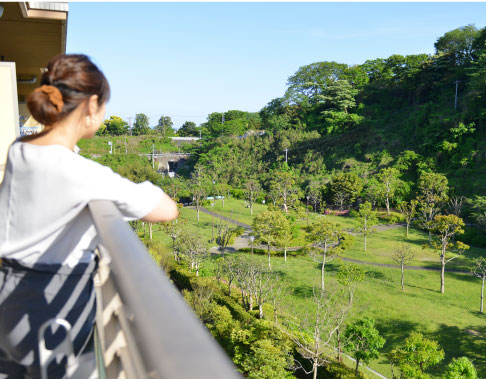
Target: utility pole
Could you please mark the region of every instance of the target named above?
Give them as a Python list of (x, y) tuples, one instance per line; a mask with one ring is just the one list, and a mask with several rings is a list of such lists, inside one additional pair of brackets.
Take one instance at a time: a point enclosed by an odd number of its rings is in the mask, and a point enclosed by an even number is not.
[(461, 81), (457, 80), (455, 82), (456, 86), (455, 93), (455, 111), (457, 108), (457, 103), (458, 87), (458, 83)]
[(132, 117), (128, 117), (129, 121), (130, 136), (131, 135), (132, 137), (132, 126), (131, 121)]
[(201, 140), (201, 128), (199, 131), (199, 137)]
[(162, 126), (163, 136), (165, 139), (165, 119), (164, 115), (162, 115), (162, 120), (163, 124)]
[(285, 148), (285, 161), (287, 164), (288, 160), (288, 148)]
[(224, 124), (225, 118), (224, 117), (224, 113), (222, 113), (222, 119), (221, 123)]
[(127, 156), (127, 139), (125, 134), (125, 153)]
[(152, 158), (152, 164), (154, 170), (154, 145), (153, 143)]

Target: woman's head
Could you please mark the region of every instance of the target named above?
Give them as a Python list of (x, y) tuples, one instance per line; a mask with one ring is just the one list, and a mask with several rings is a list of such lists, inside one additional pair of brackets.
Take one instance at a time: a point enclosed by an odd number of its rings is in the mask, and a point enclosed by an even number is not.
[(102, 107), (108, 100), (110, 95), (110, 90), (108, 82), (104, 75), (99, 69), (87, 56), (83, 55), (72, 54), (66, 55), (62, 54), (55, 57), (48, 63), (46, 72), (42, 75), (41, 86), (28, 96), (27, 103), (29, 110), (34, 118), (43, 125), (51, 125), (65, 118), (79, 106), (84, 103), (86, 107), (86, 114), (88, 114), (88, 102), (96, 96), (98, 106)]

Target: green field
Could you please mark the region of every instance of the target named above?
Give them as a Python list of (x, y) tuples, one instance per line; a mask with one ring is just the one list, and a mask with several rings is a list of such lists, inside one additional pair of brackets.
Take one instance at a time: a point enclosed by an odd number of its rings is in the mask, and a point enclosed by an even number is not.
[[(370, 363), (370, 367), (387, 376), (391, 374), (384, 354), (399, 346), (412, 331), (421, 331), (428, 337), (437, 340), (447, 354), (444, 361), (432, 371), (433, 378), (439, 378), (452, 358), (466, 356), (474, 361), (480, 377), (486, 377), (486, 316), (479, 313), (480, 281), (467, 274), (446, 273), (445, 294), (440, 294), (440, 272), (406, 270), (405, 275), (405, 291), (400, 290), (400, 269), (362, 265), (367, 271), (366, 280), (357, 288), (350, 320), (368, 315), (374, 318), (381, 333), (387, 340), (380, 358)], [(320, 264), (307, 256), (289, 257), (285, 264), (283, 258), (274, 256), (272, 260), (272, 268), (281, 274), (286, 288), (283, 313), (305, 315), (312, 305), (313, 286), (318, 286), (320, 275)], [(400, 242), (410, 244), (418, 253), (411, 265), (439, 267), (438, 253), (421, 247), (428, 239), (425, 233), (412, 229), (409, 238), (405, 239), (403, 226), (388, 230), (376, 232), (368, 238), (368, 251), (363, 253), (361, 236), (356, 236), (354, 245), (344, 256), (374, 263), (394, 263), (391, 259), (395, 245)], [(200, 223), (196, 222), (195, 209), (183, 208), (180, 216), (187, 221), (187, 228), (208, 241), (211, 237), (211, 216), (201, 212)], [(226, 199), (224, 209), (219, 199), (211, 210), (251, 225), (249, 211), (241, 200)], [(486, 249), (471, 248), (464, 256), (451, 262), (447, 268), (470, 270), (473, 256), (486, 255)], [(310, 213), (310, 221), (325, 218), (342, 223), (345, 228), (356, 226), (356, 220), (351, 217), (325, 216)], [(326, 266), (326, 284), (330, 287), (337, 285), (335, 277), (341, 259), (337, 258)], [(211, 275), (214, 256), (204, 264), (202, 272)], [(169, 239), (160, 231), (155, 231), (154, 239), (168, 243)], [(254, 209), (254, 215), (266, 209), (265, 205), (257, 204)], [(269, 318), (272, 314), (269, 306), (265, 311)], [(260, 256), (261, 261), (266, 261), (266, 256)]]

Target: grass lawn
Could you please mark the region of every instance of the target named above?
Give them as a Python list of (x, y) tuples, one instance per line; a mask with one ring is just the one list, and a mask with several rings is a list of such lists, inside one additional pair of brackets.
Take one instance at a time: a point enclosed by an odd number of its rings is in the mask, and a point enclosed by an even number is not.
[(267, 206), (265, 204), (257, 203), (253, 204), (253, 215), (250, 215), (250, 209), (245, 206), (245, 202), (243, 200), (239, 200), (232, 197), (230, 197), (224, 200), (224, 208), (222, 204), (222, 200), (218, 199), (211, 201), (211, 203), (214, 203), (214, 206), (206, 205), (206, 208), (209, 210), (238, 221), (251, 225), (252, 223), (253, 217), (257, 215), (263, 211), (267, 210)]
[[(355, 295), (355, 302), (348, 321), (367, 316), (373, 317), (380, 332), (387, 340), (380, 357), (368, 365), (386, 376), (391, 376), (390, 368), (384, 354), (401, 345), (406, 337), (413, 331), (420, 331), (430, 338), (436, 339), (445, 351), (445, 360), (432, 373), (434, 378), (440, 378), (448, 363), (454, 358), (465, 356), (472, 359), (481, 377), (486, 377), (486, 316), (479, 313), (480, 281), (468, 275), (446, 273), (446, 291), (443, 295), (439, 293), (440, 273), (424, 271), (407, 271), (405, 277), (405, 291), (400, 290), (400, 270), (364, 265), (367, 273), (366, 281), (360, 284)], [(285, 288), (283, 313), (292, 314), (304, 317), (312, 308), (313, 286), (318, 287), (320, 278), (320, 264), (308, 257), (289, 257), (287, 263), (280, 257), (272, 257), (272, 268), (282, 275), (282, 282)], [(335, 277), (339, 267), (339, 260), (335, 260), (326, 267), (326, 284), (329, 288), (337, 286)], [(267, 318), (272, 319), (272, 311), (269, 305), (265, 309)], [(206, 270), (211, 271), (212, 263), (207, 261)], [(266, 256), (257, 256), (262, 262), (266, 262)], [(373, 376), (368, 371), (367, 376)]]
[[(437, 340), (445, 351), (445, 358), (442, 364), (431, 370), (433, 378), (440, 378), (452, 358), (466, 356), (473, 361), (481, 378), (486, 378), (486, 316), (479, 313), (480, 289), (480, 280), (465, 274), (446, 273), (445, 294), (440, 294), (440, 272), (406, 270), (405, 275), (405, 291), (400, 290), (400, 270), (395, 268), (377, 267), (369, 265), (362, 265), (367, 271), (366, 281), (360, 284), (355, 295), (355, 301), (349, 320), (367, 316), (373, 317), (380, 332), (387, 340), (380, 357), (368, 365), (386, 376), (392, 375), (384, 354), (401, 345), (406, 337), (413, 331), (421, 331), (428, 337)], [(284, 287), (284, 313), (304, 316), (312, 307), (313, 286), (318, 287), (320, 278), (320, 264), (308, 256), (289, 257), (287, 263), (280, 257), (273, 256), (271, 268), (281, 274)], [(405, 240), (405, 228), (398, 228), (377, 232), (368, 237), (368, 250), (364, 253), (362, 237), (356, 236), (354, 245), (344, 256), (377, 263), (394, 263), (391, 258), (395, 244), (402, 242), (407, 243), (416, 249), (417, 255), (411, 265), (439, 267), (438, 252), (420, 247), (428, 240), (426, 233), (411, 229), (409, 238)], [(201, 212), (200, 223), (196, 223), (196, 210), (183, 207), (180, 217), (187, 220), (187, 226), (191, 232), (198, 233), (208, 241), (211, 237), (211, 216)], [(251, 225), (251, 217), (241, 200), (227, 199), (224, 209), (218, 199), (213, 210)], [(464, 256), (451, 262), (447, 268), (469, 270), (472, 258), (480, 255), (486, 256), (486, 249), (471, 248)], [(339, 267), (339, 258), (326, 265), (326, 287), (338, 286), (335, 277)], [(310, 221), (324, 217), (343, 224), (344, 228), (353, 227), (356, 220), (350, 217), (325, 216), (309, 213)], [(210, 275), (214, 268), (212, 256), (202, 267), (203, 275)], [(156, 231), (153, 239), (170, 242), (162, 231)], [(255, 214), (265, 209), (265, 205), (257, 204), (254, 209)], [(272, 317), (272, 309), (269, 304), (265, 310), (268, 319)], [(266, 263), (266, 256), (256, 256)], [(372, 373), (366, 372), (369, 377), (373, 377)], [(305, 224), (306, 220), (297, 221)]]

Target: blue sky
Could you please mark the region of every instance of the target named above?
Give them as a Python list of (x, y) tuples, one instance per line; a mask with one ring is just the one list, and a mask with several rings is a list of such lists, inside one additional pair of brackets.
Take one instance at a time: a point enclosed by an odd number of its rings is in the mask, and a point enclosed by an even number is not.
[(486, 27), (486, 3), (246, 3), (91, 3), (71, 2), (68, 22), (67, 53), (86, 53), (103, 69), (112, 87), (112, 97), (107, 107), (107, 115), (118, 115), (126, 119), (145, 112), (150, 118), (150, 124), (155, 125), (162, 114), (171, 116), (176, 128), (185, 121), (204, 122), (209, 113), (236, 109), (256, 112), (272, 99), (284, 95), (287, 78), (301, 66), (319, 61), (334, 61), (350, 64), (359, 64), (368, 59), (385, 58), (393, 54), (434, 53), (434, 41), (446, 32), (473, 23), (479, 28)]

